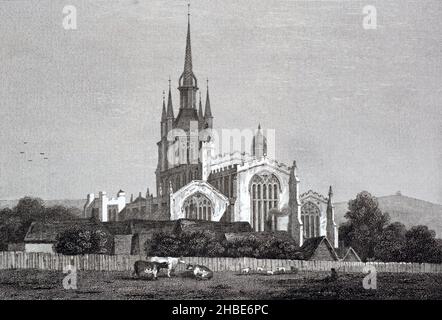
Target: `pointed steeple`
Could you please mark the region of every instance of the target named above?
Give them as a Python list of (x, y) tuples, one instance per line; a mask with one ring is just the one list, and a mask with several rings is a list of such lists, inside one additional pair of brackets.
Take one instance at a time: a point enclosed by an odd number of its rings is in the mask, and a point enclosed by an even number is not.
[(192, 65), (191, 40), (190, 35), (190, 10), (188, 13), (188, 19), (186, 43), (184, 69), (179, 79), (179, 85), (178, 89), (180, 92), (180, 103), (179, 112), (176, 120), (175, 121), (176, 127), (185, 130), (189, 130), (189, 121), (198, 121), (197, 99), (196, 95), (197, 89), (198, 91), (197, 79), (193, 72)]
[(301, 208), (299, 196), (299, 183), (300, 181), (297, 175), (297, 168), (296, 161), (293, 161), (293, 165), (290, 169), (289, 182), (289, 208), (290, 212), (289, 217), (289, 230), (291, 235), (295, 240), (300, 247), (303, 243), (303, 227), (301, 219)]
[(338, 230), (337, 226), (335, 222), (334, 211), (334, 207), (332, 203), (332, 199), (333, 195), (332, 186), (329, 187), (328, 200), (326, 212), (327, 218), (327, 223), (326, 230), (327, 238), (334, 248), (337, 248), (339, 243), (338, 238)]
[(296, 160), (295, 161), (294, 159), (292, 168), (293, 174), (294, 175), (292, 176), (297, 177), (297, 168), (298, 170)]
[(165, 122), (166, 120), (166, 114), (165, 99), (165, 93), (163, 90), (163, 100), (162, 111), (161, 122)]
[(168, 119), (172, 118), (173, 120), (174, 116), (173, 105), (172, 101), (171, 90), (171, 81), (169, 77), (169, 90), (168, 94), (167, 109), (167, 117)]
[(182, 85), (191, 87), (195, 85), (193, 81), (195, 77), (194, 76), (192, 66), (192, 57), (191, 46), (190, 25), (190, 2), (188, 5), (188, 22), (187, 31), (186, 44), (185, 55), (184, 70), (182, 74), (182, 78), (183, 80)]
[(329, 187), (328, 199), (328, 203), (331, 204), (331, 203), (332, 199), (331, 201), (333, 195), (332, 186)]
[(256, 157), (257, 158), (261, 158), (267, 155), (267, 142), (266, 138), (263, 134), (261, 129), (261, 125), (259, 123), (255, 136), (253, 137), (252, 144), (252, 155)]
[(208, 78), (207, 81), (206, 98), (205, 109), (205, 113), (204, 115), (205, 119), (212, 118), (213, 118), (211, 111), (210, 100), (209, 95), (209, 91)]
[(201, 90), (199, 93), (199, 104), (198, 117), (201, 121), (203, 118), (202, 103), (201, 94)]

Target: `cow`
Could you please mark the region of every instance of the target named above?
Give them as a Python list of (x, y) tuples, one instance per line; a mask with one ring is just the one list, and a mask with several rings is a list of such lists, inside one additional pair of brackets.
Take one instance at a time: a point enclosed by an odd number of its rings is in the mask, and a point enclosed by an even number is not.
[(148, 262), (155, 262), (160, 264), (160, 268), (158, 271), (163, 268), (168, 270), (167, 271), (167, 275), (170, 279), (171, 275), (171, 272), (174, 272), (178, 264), (185, 264), (185, 261), (181, 258), (183, 257), (178, 258), (166, 257), (158, 257), (154, 256), (156, 257), (151, 257)]
[(249, 274), (251, 270), (251, 268), (249, 267), (245, 268), (243, 268), (241, 269), (241, 273), (245, 274)]
[(294, 274), (298, 273), (299, 270), (294, 266), (290, 266), (290, 269), (291, 273), (296, 273)]
[(270, 270), (269, 270), (265, 273), (268, 275), (274, 275), (274, 271)]
[(264, 269), (262, 267), (258, 267), (257, 270), (259, 272), (264, 272)]
[(213, 273), (210, 269), (205, 266), (201, 265), (194, 265), (188, 264), (186, 269), (187, 271), (192, 273), (195, 279), (200, 280), (209, 280), (213, 277)]
[(277, 267), (277, 271), (280, 273), (285, 273), (286, 272), (286, 268), (284, 267)]
[(157, 279), (157, 274), (161, 265), (160, 263), (155, 262), (151, 262), (139, 260), (134, 263), (134, 270), (132, 274), (133, 276), (138, 275), (136, 276), (140, 277), (140, 275), (144, 273), (150, 275), (152, 275), (155, 280)]

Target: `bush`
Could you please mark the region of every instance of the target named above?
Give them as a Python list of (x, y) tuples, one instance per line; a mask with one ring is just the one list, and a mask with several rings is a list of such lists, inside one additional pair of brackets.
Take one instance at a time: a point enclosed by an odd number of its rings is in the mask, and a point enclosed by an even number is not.
[(275, 237), (267, 237), (264, 239), (260, 239), (251, 234), (250, 236), (236, 240), (227, 243), (226, 256), (235, 257), (241, 257), (245, 256), (250, 257), (272, 259), (292, 259), (299, 258), (299, 248), (294, 241), (279, 239)]
[(32, 222), (37, 221), (49, 222), (54, 221), (76, 220), (76, 211), (78, 214), (78, 209), (61, 206), (45, 207), (43, 200), (38, 198), (26, 197), (22, 197), (13, 209), (5, 208), (0, 211), (0, 250), (7, 250), (9, 243), (18, 243), (23, 242), (26, 234)]
[(57, 235), (57, 239), (54, 248), (56, 252), (66, 255), (91, 254), (110, 254), (112, 251), (112, 238), (108, 233), (101, 229), (88, 229), (70, 228)]
[(284, 240), (269, 236), (264, 239), (259, 239), (253, 235), (242, 237), (237, 240), (227, 242), (224, 238), (220, 238), (216, 233), (208, 231), (199, 232), (183, 232), (177, 235), (161, 232), (154, 234), (153, 239), (146, 244), (146, 250), (148, 255), (168, 256), (194, 256), (217, 257), (243, 257), (293, 259), (299, 258), (299, 249), (294, 241)]

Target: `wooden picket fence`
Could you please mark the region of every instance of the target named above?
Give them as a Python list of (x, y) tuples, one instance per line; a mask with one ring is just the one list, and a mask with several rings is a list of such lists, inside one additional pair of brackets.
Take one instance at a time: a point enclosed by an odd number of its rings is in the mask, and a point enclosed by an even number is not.
[[(414, 263), (393, 263), (371, 262), (367, 263), (357, 262), (331, 261), (311, 261), (280, 259), (258, 259), (246, 257), (240, 258), (218, 257), (220, 258), (198, 257), (184, 257), (185, 263), (204, 265), (216, 272), (225, 271), (240, 272), (242, 268), (249, 267), (255, 271), (259, 266), (266, 270), (276, 270), (277, 267), (284, 267), (289, 270), (293, 267), (301, 271), (310, 271), (314, 272), (323, 271), (330, 271), (331, 268), (335, 268), (340, 272), (345, 272), (356, 273), (363, 272), (365, 266), (370, 265), (374, 266), (377, 272), (406, 273), (442, 273), (442, 264)], [(9, 269), (30, 269), (53, 270), (63, 270), (70, 265), (75, 266), (77, 270), (106, 271), (129, 271), (133, 270), (134, 262), (138, 260), (146, 260), (146, 256), (132, 255), (87, 255), (67, 256), (59, 254), (43, 253), (11, 252), (0, 252), (0, 270)], [(182, 270), (186, 267), (181, 265), (178, 270)]]

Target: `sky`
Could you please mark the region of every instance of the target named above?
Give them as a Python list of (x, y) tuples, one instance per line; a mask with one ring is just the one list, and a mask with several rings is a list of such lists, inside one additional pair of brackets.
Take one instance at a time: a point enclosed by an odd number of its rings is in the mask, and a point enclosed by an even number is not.
[[(204, 94), (206, 77), (210, 79), (210, 96), (215, 128), (256, 128), (259, 122), (264, 129), (276, 129), (276, 158), (290, 165), (296, 158), (302, 192), (312, 189), (323, 194), (333, 185), (335, 201), (347, 201), (364, 189), (378, 196), (394, 194), (399, 190), (405, 195), (442, 204), (442, 82), (442, 2), (438, 0), (340, 1), (239, 1), (191, 0), (191, 23), (193, 68)], [(183, 0), (89, 0), (77, 1), (52, 0), (0, 1), (0, 199), (15, 199), (25, 195), (39, 196), (45, 199), (77, 199), (104, 189), (112, 196), (120, 189), (136, 194), (149, 188), (154, 191), (163, 89), (167, 91), (169, 75), (172, 80), (175, 115), (178, 110), (178, 78), (183, 70), (187, 17), (187, 2)], [(363, 29), (363, 7), (369, 3), (377, 8), (377, 30)], [(66, 4), (77, 7), (77, 30), (63, 29), (63, 8)]]

